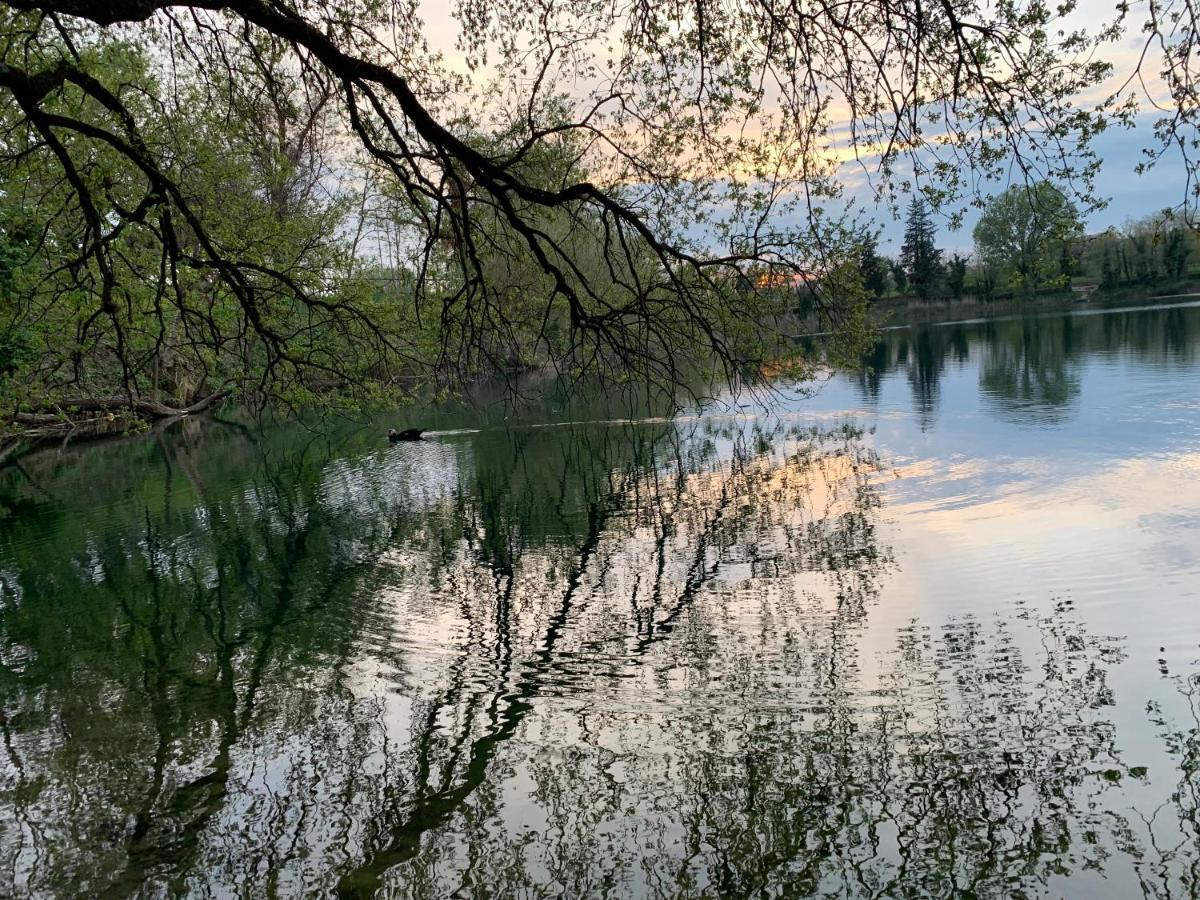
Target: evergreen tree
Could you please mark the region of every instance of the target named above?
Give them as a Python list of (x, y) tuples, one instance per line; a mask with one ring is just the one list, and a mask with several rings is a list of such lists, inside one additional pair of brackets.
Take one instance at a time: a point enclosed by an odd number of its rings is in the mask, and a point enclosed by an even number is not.
[(904, 267), (899, 261), (891, 260), (889, 263), (898, 294), (906, 294), (908, 287), (908, 278)]
[(887, 284), (887, 270), (885, 262), (877, 253), (877, 240), (873, 237), (865, 241), (860, 252), (858, 266), (863, 286), (870, 296), (877, 297), (881, 296), (886, 292)]
[(955, 299), (961, 299), (963, 295), (967, 268), (967, 259), (955, 253), (949, 261), (946, 279), (951, 296)]
[(928, 204), (920, 195), (914, 196), (909, 206), (904, 240), (901, 250), (901, 263), (916, 294), (923, 299), (935, 294), (943, 273), (940, 250), (936, 249), (935, 238), (936, 229), (931, 219)]

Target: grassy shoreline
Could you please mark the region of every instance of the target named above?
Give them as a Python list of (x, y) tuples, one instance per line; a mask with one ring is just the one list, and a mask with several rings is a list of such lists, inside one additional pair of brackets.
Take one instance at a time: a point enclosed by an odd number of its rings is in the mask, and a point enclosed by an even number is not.
[(1082, 297), (1069, 291), (1047, 295), (989, 301), (971, 297), (955, 300), (922, 301), (916, 298), (882, 298), (872, 303), (870, 308), (873, 325), (881, 327), (933, 324), (964, 319), (1038, 312), (1051, 312), (1075, 310), (1098, 310), (1126, 305), (1131, 302), (1177, 302), (1184, 297), (1193, 296), (1200, 300), (1200, 281), (1190, 279), (1183, 282), (1095, 291)]

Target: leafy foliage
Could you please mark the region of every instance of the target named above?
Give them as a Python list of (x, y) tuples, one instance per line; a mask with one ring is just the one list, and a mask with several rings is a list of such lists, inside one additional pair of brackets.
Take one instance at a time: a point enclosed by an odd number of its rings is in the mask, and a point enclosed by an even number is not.
[(870, 296), (879, 297), (887, 291), (887, 262), (877, 254), (877, 239), (871, 238), (863, 243), (859, 256), (858, 266), (864, 288)]
[(1128, 223), (1121, 229), (1111, 229), (1090, 239), (1083, 248), (1083, 268), (1099, 273), (1104, 286), (1113, 288), (1124, 285), (1142, 285), (1183, 282), (1200, 256), (1200, 236), (1176, 215), (1168, 213), (1148, 216)]
[(1065, 278), (1072, 273), (1068, 245), (1083, 232), (1078, 210), (1058, 188), (1046, 181), (1033, 185), (1013, 185), (988, 203), (973, 232), (977, 253), (984, 263), (1006, 273), (1013, 284), (1021, 288), (1035, 289), (1046, 282)]
[[(720, 379), (755, 378), (796, 353), (784, 335), (795, 331), (797, 303), (780, 285), (811, 284), (811, 330), (831, 332), (838, 347), (862, 337), (859, 294), (834, 290), (859, 251), (854, 222), (830, 214), (838, 166), (848, 157), (871, 169), (881, 199), (915, 187), (940, 206), (1017, 166), (1030, 181), (1050, 177), (1087, 202), (1097, 164), (1089, 141), (1109, 124), (1133, 121), (1137, 102), (1126, 90), (1096, 92), (1116, 72), (1102, 52), (1136, 22), (1126, 6), (1111, 26), (1091, 34), (1065, 27), (1071, 9), (1029, 0), (1000, 4), (867, 0), (810, 4), (802, 15), (761, 0), (601, 4), (562, 0), (534, 7), (502, 0), (475, 0), (454, 6), (464, 73), (430, 49), (415, 0), (207, 0), (188, 4), (167, 0), (8, 0), (0, 5), (0, 222), (8, 315), (0, 347), (1, 394), (10, 424), (37, 432), (129, 410), (145, 416), (185, 412), (225, 395), (306, 403), (354, 394), (369, 400), (535, 366), (563, 373), (649, 381), (670, 391), (706, 360)], [(1194, 86), (1187, 75), (1196, 34), (1169, 2), (1147, 10), (1146, 33), (1166, 47), (1160, 75), (1180, 110), (1158, 130), (1164, 148), (1194, 124)], [(909, 275), (920, 293), (932, 289), (934, 260), (914, 249)]]

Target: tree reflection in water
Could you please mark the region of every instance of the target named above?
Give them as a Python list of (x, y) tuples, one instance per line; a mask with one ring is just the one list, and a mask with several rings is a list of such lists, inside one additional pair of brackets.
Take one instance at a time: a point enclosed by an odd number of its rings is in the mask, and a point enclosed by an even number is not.
[[(705, 418), (689, 425), (654, 422), (516, 430), (370, 452), (281, 432), (260, 442), (237, 432), (170, 433), (68, 466), (36, 463), (4, 483), (3, 551), (1, 877), (26, 894), (236, 894), (678, 896), (696, 895), (1019, 896), (1106, 874), (1163, 897), (1195, 892), (1196, 843), (1157, 844), (1123, 799), (1120, 785), (1147, 775), (1125, 761), (1106, 713), (1119, 645), (1087, 633), (1066, 603), (1006, 620), (913, 621), (882, 654), (863, 650), (870, 612), (894, 562), (880, 538), (880, 462), (850, 429), (813, 433)], [(1159, 816), (1196, 838), (1197, 726), (1159, 711), (1156, 722), (1184, 780)], [(1196, 681), (1181, 681), (1195, 716)]]
[(1194, 309), (1166, 307), (1152, 311), (1141, 310), (1097, 315), (1051, 314), (956, 323), (920, 328), (887, 330), (864, 359), (862, 370), (854, 375), (860, 397), (870, 402), (879, 402), (883, 380), (896, 371), (908, 379), (912, 405), (924, 432), (935, 428), (946, 372), (971, 362), (978, 371), (979, 389), (988, 409), (1001, 420), (1024, 425), (1054, 425), (1070, 417), (1081, 393), (1080, 370), (1086, 363), (1127, 357), (1170, 378), (1195, 367), (1200, 319)]

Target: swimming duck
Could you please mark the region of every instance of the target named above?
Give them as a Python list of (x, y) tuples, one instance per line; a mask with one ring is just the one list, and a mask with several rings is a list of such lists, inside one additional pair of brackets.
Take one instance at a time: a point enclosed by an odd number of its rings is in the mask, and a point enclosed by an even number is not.
[(425, 429), (410, 428), (400, 431), (393, 429), (389, 429), (388, 434), (388, 438), (390, 442), (409, 441), (415, 441), (420, 440)]

